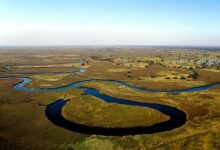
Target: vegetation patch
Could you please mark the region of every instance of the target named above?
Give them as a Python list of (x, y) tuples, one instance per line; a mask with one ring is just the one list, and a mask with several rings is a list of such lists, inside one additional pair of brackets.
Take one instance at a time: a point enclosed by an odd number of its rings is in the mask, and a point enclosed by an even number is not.
[(40, 75), (36, 75), (30, 76), (34, 79), (40, 80), (53, 81), (57, 81), (62, 79), (68, 76), (70, 74), (50, 74), (52, 75), (44, 74), (46, 75), (42, 74)]
[(127, 70), (128, 69), (118, 68), (116, 69), (108, 69), (109, 72), (126, 72)]
[(169, 118), (169, 117), (153, 109), (134, 106), (130, 106), (111, 103), (106, 103), (101, 100), (98, 99), (90, 96), (85, 96), (83, 97), (75, 98), (68, 102), (68, 103), (64, 108), (62, 112), (63, 115), (69, 120), (79, 123), (91, 126), (96, 126), (109, 128), (118, 127), (127, 127), (146, 126), (150, 125), (170, 119)]

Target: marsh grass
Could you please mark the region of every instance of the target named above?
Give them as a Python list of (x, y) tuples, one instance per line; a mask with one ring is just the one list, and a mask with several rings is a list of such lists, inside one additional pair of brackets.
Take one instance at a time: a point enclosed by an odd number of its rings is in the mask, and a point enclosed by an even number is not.
[(81, 97), (75, 98), (68, 102), (68, 103), (64, 108), (62, 112), (63, 115), (69, 120), (79, 123), (91, 126), (106, 127), (106, 128), (121, 127), (121, 128), (126, 127), (147, 126), (160, 122), (164, 121), (169, 119), (169, 117), (163, 114), (158, 111), (148, 108), (143, 108), (134, 106), (130, 106), (115, 104), (110, 104), (102, 101), (97, 98), (94, 98), (90, 96), (83, 96), (85, 97)]

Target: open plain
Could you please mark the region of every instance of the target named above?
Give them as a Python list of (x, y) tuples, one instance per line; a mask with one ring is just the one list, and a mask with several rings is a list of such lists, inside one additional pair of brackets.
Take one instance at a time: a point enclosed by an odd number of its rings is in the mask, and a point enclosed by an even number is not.
[[(98, 48), (94, 47), (84, 48), (38, 48), (34, 49), (25, 47), (27, 48), (1, 48), (0, 55), (0, 131), (0, 148), (5, 150), (10, 149), (69, 149), (104, 149), (108, 150), (115, 149), (179, 149), (183, 147), (186, 149), (220, 149), (220, 62), (220, 52), (197, 49), (153, 48), (106, 47)], [(105, 135), (95, 131), (90, 134), (83, 130), (73, 131), (68, 127), (61, 123), (54, 123), (46, 113), (47, 108), (52, 104), (61, 99), (69, 101), (63, 107), (61, 111), (61, 116), (70, 122), (85, 126), (93, 127), (97, 127), (101, 129), (119, 129), (120, 135)], [(172, 107), (186, 115), (185, 122), (177, 127), (167, 127), (152, 133), (143, 131), (133, 134), (123, 134), (123, 128), (147, 127), (162, 123), (172, 119), (172, 115), (166, 114), (160, 108), (156, 109), (156, 106), (166, 107)], [(24, 84), (18, 88), (14, 86), (22, 83), (23, 78), (31, 79), (31, 81)], [(86, 81), (75, 87), (70, 85), (82, 81)], [(173, 118), (175, 123), (184, 118)], [(143, 107), (145, 103), (150, 105)], [(151, 103), (156, 105), (151, 107)], [(45, 93), (44, 89), (48, 89)]]

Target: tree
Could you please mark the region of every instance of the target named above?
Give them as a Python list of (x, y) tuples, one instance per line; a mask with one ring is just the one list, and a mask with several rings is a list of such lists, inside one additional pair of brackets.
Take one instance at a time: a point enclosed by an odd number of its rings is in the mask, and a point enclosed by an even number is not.
[(197, 79), (199, 75), (194, 69), (192, 72), (188, 77), (188, 78)]

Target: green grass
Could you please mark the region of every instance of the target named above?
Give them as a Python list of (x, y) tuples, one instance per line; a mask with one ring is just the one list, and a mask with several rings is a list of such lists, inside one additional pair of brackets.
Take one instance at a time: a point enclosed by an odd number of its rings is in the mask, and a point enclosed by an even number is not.
[[(70, 93), (79, 95), (81, 91), (73, 90), (63, 92), (41, 93), (32, 93), (20, 92), (11, 88), (12, 85), (19, 80), (11, 79), (0, 79), (0, 89), (1, 87), (0, 96), (0, 123), (0, 148), (5, 150), (10, 149), (17, 150), (36, 149), (56, 149), (62, 144), (71, 142), (76, 143), (88, 136), (82, 134), (70, 132), (58, 127), (53, 124), (46, 118), (45, 113), (46, 104), (47, 105), (61, 98), (65, 98)], [(8, 93), (14, 93), (12, 94)]]
[(78, 123), (92, 126), (96, 126), (109, 128), (118, 127), (127, 127), (146, 126), (150, 125), (170, 119), (169, 118), (169, 117), (163, 114), (158, 111), (148, 108), (139, 107), (135, 106), (129, 106), (116, 104), (112, 104), (106, 103), (101, 100), (94, 98), (90, 96), (85, 96), (83, 97), (73, 98), (64, 108), (62, 112), (62, 113), (67, 119)]

